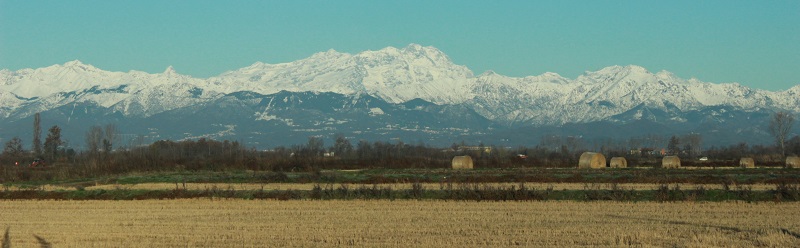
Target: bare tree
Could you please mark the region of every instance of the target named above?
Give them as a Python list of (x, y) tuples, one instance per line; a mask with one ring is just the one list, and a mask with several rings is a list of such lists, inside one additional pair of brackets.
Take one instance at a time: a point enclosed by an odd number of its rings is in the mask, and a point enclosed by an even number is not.
[(19, 137), (15, 137), (5, 143), (5, 146), (3, 150), (3, 155), (8, 158), (14, 159), (18, 159), (22, 157), (24, 154), (23, 146), (22, 141)]
[(353, 151), (353, 147), (349, 140), (341, 134), (337, 134), (335, 139), (335, 143), (331, 150), (333, 150), (335, 155), (341, 157), (346, 157), (350, 155)]
[(571, 152), (575, 152), (584, 149), (584, 141), (582, 137), (580, 136), (567, 136), (566, 140), (566, 144)]
[(787, 155), (786, 154), (785, 149), (785, 145), (787, 137), (792, 127), (794, 121), (794, 117), (790, 113), (781, 111), (774, 114), (770, 122), (769, 126), (769, 130), (775, 139), (776, 143), (779, 147), (783, 156)]
[(53, 125), (48, 131), (49, 131), (45, 141), (44, 146), (45, 156), (49, 159), (56, 159), (59, 154), (59, 148), (63, 143), (61, 139), (61, 129), (57, 125)]
[(313, 136), (309, 136), (308, 141), (307, 148), (312, 155), (313, 156), (317, 156), (321, 155), (324, 151), (324, 142), (321, 137)]
[(558, 149), (563, 143), (561, 137), (556, 135), (543, 135), (541, 138), (540, 142), (540, 146), (544, 147), (551, 150), (558, 150)]
[(103, 147), (104, 151), (109, 152), (113, 149), (113, 145), (115, 142), (117, 132), (117, 128), (116, 125), (112, 124), (107, 124), (104, 128), (104, 134), (105, 136), (103, 142)]
[(628, 148), (633, 149), (638, 149), (642, 148), (643, 140), (640, 138), (635, 137), (631, 137), (628, 141)]
[(690, 156), (693, 157), (697, 156), (701, 153), (702, 135), (697, 133), (693, 133), (686, 135), (679, 140), (683, 141), (683, 142), (685, 146), (684, 150), (689, 153)]
[(87, 150), (92, 153), (94, 153), (98, 152), (103, 139), (103, 129), (99, 126), (92, 126), (86, 135), (86, 142)]
[(670, 139), (667, 146), (668, 153), (672, 155), (679, 155), (681, 151), (680, 148), (681, 141), (680, 140), (678, 137), (673, 135)]
[(42, 153), (41, 131), (40, 118), (40, 113), (36, 113), (34, 116), (33, 131), (33, 139), (32, 148), (35, 155), (38, 156)]

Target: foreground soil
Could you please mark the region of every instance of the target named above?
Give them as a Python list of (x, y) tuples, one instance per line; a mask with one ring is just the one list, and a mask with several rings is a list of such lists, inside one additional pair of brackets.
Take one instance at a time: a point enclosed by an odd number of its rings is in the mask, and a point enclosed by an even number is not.
[(8, 227), (11, 247), (38, 247), (43, 241), (55, 247), (173, 247), (177, 246), (224, 247), (317, 247), (324, 246), (399, 247), (530, 246), (534, 247), (617, 246), (700, 247), (796, 247), (800, 246), (800, 214), (800, 203), (686, 202), (668, 203), (646, 202), (582, 202), (568, 201), (494, 202), (410, 200), (358, 200), (338, 201), (293, 200), (289, 201), (225, 199), (180, 199), (175, 200), (107, 201), (62, 201), (8, 200), (0, 201), (0, 228)]

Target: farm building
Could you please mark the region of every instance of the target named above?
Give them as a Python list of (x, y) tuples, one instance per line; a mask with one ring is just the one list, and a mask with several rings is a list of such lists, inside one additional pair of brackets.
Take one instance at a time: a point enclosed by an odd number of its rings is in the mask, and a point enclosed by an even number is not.
[(755, 168), (755, 163), (753, 159), (754, 158), (741, 158), (740, 161), (740, 167), (743, 168)]
[(786, 168), (800, 168), (800, 157), (794, 156), (790, 156), (786, 158)]
[(610, 167), (613, 168), (626, 168), (628, 167), (627, 160), (623, 157), (612, 157), (610, 161)]
[(605, 168), (606, 166), (606, 160), (605, 156), (599, 153), (591, 152), (585, 152), (580, 156), (578, 168)]
[(676, 156), (665, 156), (662, 160), (662, 168), (680, 168), (681, 166), (680, 158)]
[(473, 161), (471, 157), (469, 156), (457, 156), (452, 159), (452, 169), (473, 169)]

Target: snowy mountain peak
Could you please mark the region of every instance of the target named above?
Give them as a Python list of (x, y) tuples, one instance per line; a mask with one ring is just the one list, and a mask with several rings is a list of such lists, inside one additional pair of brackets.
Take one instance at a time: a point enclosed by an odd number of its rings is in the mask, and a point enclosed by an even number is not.
[(334, 59), (350, 55), (348, 54), (339, 52), (333, 49), (332, 49), (327, 50), (329, 51), (316, 53), (311, 56), (305, 60), (324, 59)]
[(529, 76), (519, 79), (531, 83), (529, 82), (542, 83), (548, 83), (558, 85), (562, 85), (567, 86), (574, 81), (564, 77), (557, 73), (550, 72), (546, 72), (542, 74), (537, 76)]
[(632, 85), (640, 85), (659, 82), (659, 79), (657, 75), (653, 74), (643, 67), (634, 65), (622, 66), (614, 65), (616, 66), (610, 66), (594, 72), (587, 72), (579, 77), (576, 81), (591, 84), (609, 84), (613, 85), (622, 84), (628, 85), (632, 87)]
[(491, 70), (488, 70), (484, 72), (481, 74), (477, 76), (479, 77), (489, 77), (498, 75), (495, 71)]
[(406, 50), (422, 50), (424, 47), (422, 45), (414, 43), (411, 43), (404, 48)]
[(658, 78), (669, 79), (678, 79), (678, 76), (671, 72), (664, 70), (661, 71), (655, 74)]
[(408, 53), (417, 54), (422, 54), (427, 55), (432, 54), (437, 55), (442, 53), (441, 51), (431, 46), (427, 46), (427, 47), (417, 44), (412, 43), (407, 46), (401, 49), (400, 50), (400, 51)]
[(785, 92), (798, 96), (800, 96), (800, 84), (798, 84), (786, 90)]
[(177, 73), (173, 67), (173, 65), (172, 67), (171, 65), (167, 67), (163, 73), (164, 74), (169, 76), (176, 75)]
[(236, 70), (225, 72), (220, 75), (224, 75), (234, 73), (241, 73), (253, 71), (262, 70), (272, 65), (265, 63), (259, 61), (247, 66)]
[(84, 65), (81, 61), (76, 59), (76, 60), (69, 61), (63, 64), (64, 68), (65, 67), (79, 66)]
[(629, 71), (633, 72), (642, 73), (647, 73), (652, 74), (645, 68), (641, 66), (635, 65), (629, 65), (622, 67)]
[(564, 77), (560, 75), (560, 74), (552, 72), (546, 72), (541, 75), (542, 76), (547, 77), (558, 78), (562, 78)]
[[(752, 89), (736, 84), (710, 84), (695, 79), (685, 80), (665, 70), (654, 74), (643, 67), (634, 65), (611, 66), (570, 79), (551, 72), (522, 78), (505, 76), (489, 70), (476, 77), (467, 67), (455, 64), (441, 51), (433, 47), (411, 44), (402, 48), (388, 47), (375, 51), (364, 51), (356, 54), (342, 53), (331, 49), (297, 61), (275, 64), (256, 62), (249, 66), (223, 73), (218, 76), (205, 79), (196, 79), (179, 73), (170, 65), (162, 73), (150, 74), (142, 72), (111, 72), (98, 69), (77, 60), (44, 68), (0, 71), (0, 92), (10, 93), (0, 101), (0, 110), (13, 108), (27, 104), (36, 109), (25, 113), (31, 113), (76, 102), (94, 102), (104, 107), (112, 106), (126, 115), (148, 116), (206, 101), (222, 95), (237, 92), (250, 92), (266, 95), (283, 91), (292, 92), (327, 92), (348, 95), (364, 94), (394, 104), (419, 99), (440, 105), (455, 104), (469, 108), (488, 119), (502, 123), (555, 124), (604, 120), (643, 105), (649, 108), (664, 109), (672, 107), (685, 111), (711, 106), (728, 106), (740, 109), (790, 109), (800, 112), (800, 85), (779, 93)], [(13, 95), (20, 96), (22, 100), (3, 100)]]
[(402, 51), (419, 56), (428, 58), (435, 61), (440, 62), (450, 63), (450, 60), (448, 56), (437, 48), (430, 46), (425, 47), (421, 45), (412, 43), (404, 48), (403, 47)]
[(432, 46), (424, 46), (413, 43), (405, 47), (399, 49), (394, 47), (388, 47), (375, 51), (365, 51), (357, 54), (356, 56), (365, 61), (384, 62), (403, 60), (409, 60), (407, 61), (415, 60), (418, 62), (426, 61), (432, 65), (436, 66), (443, 65), (451, 65), (452, 63), (446, 54)]
[(96, 72), (103, 71), (91, 65), (82, 63), (81, 61), (76, 59), (76, 60), (71, 61), (67, 62), (60, 66), (58, 66), (60, 70), (61, 69), (69, 70), (77, 72)]
[(646, 68), (639, 66), (635, 65), (631, 65), (623, 66), (615, 65), (613, 66), (606, 67), (594, 72), (587, 72), (587, 74), (599, 74), (614, 75), (618, 75), (625, 74), (623, 75), (636, 74), (652, 74)]

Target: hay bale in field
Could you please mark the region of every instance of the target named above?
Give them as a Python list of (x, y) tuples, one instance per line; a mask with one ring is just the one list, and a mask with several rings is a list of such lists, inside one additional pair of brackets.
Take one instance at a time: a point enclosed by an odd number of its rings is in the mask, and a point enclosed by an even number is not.
[(606, 166), (606, 160), (605, 156), (599, 153), (591, 152), (585, 152), (580, 156), (578, 168), (605, 168)]
[(626, 168), (628, 167), (627, 162), (627, 160), (623, 157), (612, 157), (610, 161), (610, 167), (613, 168)]
[(755, 168), (754, 158), (741, 158), (740, 161), (740, 167), (743, 168)]
[(679, 168), (681, 167), (680, 158), (676, 156), (665, 156), (662, 160), (662, 168)]
[(471, 157), (469, 156), (455, 156), (452, 160), (452, 169), (473, 169), (473, 161)]
[(800, 168), (800, 157), (794, 156), (790, 156), (786, 158), (786, 168)]

